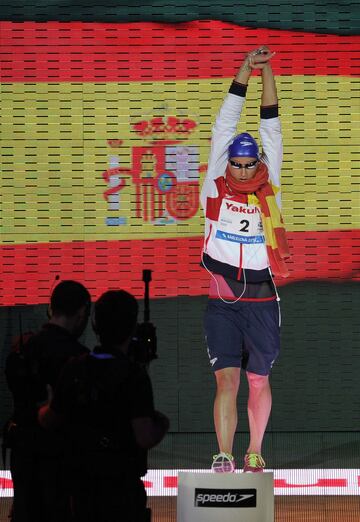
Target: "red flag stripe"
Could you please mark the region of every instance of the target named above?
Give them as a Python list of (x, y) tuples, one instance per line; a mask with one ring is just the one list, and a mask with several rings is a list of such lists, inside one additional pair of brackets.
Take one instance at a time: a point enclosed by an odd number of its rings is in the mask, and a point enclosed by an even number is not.
[[(84, 282), (95, 298), (109, 288), (123, 288), (132, 292), (138, 297), (142, 297), (143, 287), (141, 276), (143, 268), (153, 269), (152, 296), (156, 298), (173, 297), (179, 295), (204, 295), (208, 292), (209, 274), (199, 266), (203, 238), (199, 237), (144, 240), (80, 242), (14, 245), (0, 246), (0, 263), (2, 276), (0, 282), (0, 305), (7, 306), (18, 304), (36, 304), (48, 302), (51, 287), (57, 275), (62, 279), (75, 279)], [(291, 276), (286, 279), (277, 278), (277, 285), (292, 283), (296, 281), (328, 279), (332, 281), (347, 280), (360, 280), (360, 230), (331, 230), (333, 231), (292, 232), (288, 233), (289, 244), (292, 257), (287, 263)], [(181, 259), (181, 271), (179, 267), (179, 259)]]
[(113, 24), (73, 22), (69, 23), (55, 22), (40, 23), (32, 22), (17, 23), (11, 22), (0, 22), (1, 43), (0, 48), (0, 69), (2, 82), (38, 82), (59, 81), (63, 82), (126, 81), (153, 81), (229, 77), (233, 75), (245, 52), (262, 42), (268, 45), (278, 53), (273, 59), (274, 67), (279, 75), (337, 75), (354, 76), (359, 74), (356, 62), (360, 49), (358, 36), (343, 36), (264, 29), (252, 29), (217, 21), (195, 21), (190, 23), (174, 24), (139, 23)]

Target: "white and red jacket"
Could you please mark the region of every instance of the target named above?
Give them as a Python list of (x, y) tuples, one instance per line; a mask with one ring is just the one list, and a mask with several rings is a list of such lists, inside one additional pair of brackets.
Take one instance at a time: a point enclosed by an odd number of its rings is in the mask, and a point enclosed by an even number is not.
[[(229, 192), (224, 178), (228, 160), (228, 148), (235, 136), (245, 100), (246, 86), (233, 82), (229, 92), (226, 96), (212, 130), (212, 139), (207, 174), (202, 187), (200, 199), (205, 213), (205, 234), (202, 263), (212, 272), (237, 280), (242, 280), (242, 273), (245, 268), (247, 281), (258, 282), (269, 279), (269, 263), (265, 241), (262, 230), (259, 202), (254, 193), (235, 196)], [(259, 130), (262, 144), (261, 161), (266, 164), (278, 205), (281, 206), (280, 175), (282, 160), (282, 138), (280, 121), (278, 117), (278, 106), (262, 107)]]

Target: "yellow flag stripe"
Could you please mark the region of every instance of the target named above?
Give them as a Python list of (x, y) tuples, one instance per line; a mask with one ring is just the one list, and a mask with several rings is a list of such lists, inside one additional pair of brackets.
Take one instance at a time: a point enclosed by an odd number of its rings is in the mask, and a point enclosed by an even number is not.
[[(1, 112), (1, 242), (5, 244), (31, 242), (172, 237), (200, 235), (203, 230), (202, 210), (194, 203), (198, 189), (191, 185), (200, 184), (206, 167), (212, 123), (232, 79), (146, 83), (67, 83), (3, 84), (0, 92)], [(360, 137), (359, 108), (353, 101), (358, 79), (349, 77), (282, 76), (277, 78), (284, 138), (284, 159), (282, 175), (282, 210), (286, 227), (290, 231), (345, 229), (358, 228), (360, 223), (360, 206), (355, 176), (358, 172), (357, 149)], [(246, 125), (238, 127), (257, 136), (261, 82), (255, 77), (249, 87), (246, 106), (242, 120)], [(167, 191), (173, 180), (161, 174), (178, 174), (178, 184), (187, 181), (172, 197)], [(138, 170), (139, 179), (134, 182), (135, 156), (143, 154)], [(161, 154), (155, 151), (153, 142), (160, 142)], [(125, 185), (116, 193), (115, 184), (124, 181)], [(127, 169), (133, 173), (115, 172), (115, 168)], [(160, 156), (165, 158), (162, 167), (157, 164)], [(176, 168), (171, 162), (171, 155), (176, 156)], [(162, 120), (164, 125), (153, 123)]]

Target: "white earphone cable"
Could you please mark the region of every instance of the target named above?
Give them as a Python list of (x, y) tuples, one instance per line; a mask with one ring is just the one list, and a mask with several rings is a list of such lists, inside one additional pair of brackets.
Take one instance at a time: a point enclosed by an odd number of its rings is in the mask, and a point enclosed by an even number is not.
[(280, 299), (275, 282), (274, 281), (273, 277), (270, 266), (269, 268), (269, 271), (272, 282), (275, 290), (276, 296), (276, 300), (278, 304), (279, 316), (279, 328), (281, 325), (281, 312), (280, 303)]
[(246, 290), (246, 274), (245, 269), (243, 269), (244, 279), (244, 286), (243, 290), (241, 294), (236, 300), (230, 301), (229, 301), (225, 299), (221, 296), (220, 291), (219, 285), (217, 279), (214, 275), (207, 267), (204, 260), (204, 248), (203, 246), (202, 253), (202, 263), (204, 267), (206, 270), (214, 280), (216, 284), (217, 289), (217, 293), (220, 300), (226, 304), (234, 304), (238, 302), (243, 296)]

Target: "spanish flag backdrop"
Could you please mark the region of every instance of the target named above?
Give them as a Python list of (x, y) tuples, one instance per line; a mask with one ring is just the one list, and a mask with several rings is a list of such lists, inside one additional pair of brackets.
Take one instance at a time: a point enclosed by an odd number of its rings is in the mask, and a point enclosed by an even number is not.
[[(199, 267), (203, 221), (198, 196), (207, 161), (212, 123), (244, 53), (263, 42), (277, 52), (272, 65), (277, 77), (284, 137), (283, 210), (292, 252), (290, 280), (358, 277), (359, 220), (360, 208), (357, 188), (359, 128), (359, 105), (355, 103), (357, 37), (242, 26), (215, 20), (200, 20), (175, 24), (148, 22), (112, 23), (47, 21), (1, 22), (1, 156), (2, 178), (1, 249), (2, 279), (0, 301), (2, 305), (40, 303), (48, 300), (49, 286), (55, 275), (83, 280), (95, 297), (106, 288), (120, 285), (138, 294), (142, 267), (154, 269), (154, 297), (206, 294), (208, 275)], [(257, 135), (261, 86), (258, 77), (252, 77), (241, 128)]]
[[(200, 323), (208, 286), (208, 275), (199, 265), (202, 245), (203, 217), (199, 204), (199, 188), (206, 173), (212, 123), (245, 53), (263, 43), (277, 52), (272, 61), (278, 87), (285, 153), (282, 173), (283, 213), (291, 248), (290, 275), (281, 291), (285, 321), (282, 332), (284, 350), (277, 372), (271, 429), (352, 429), (351, 397), (358, 384), (355, 360), (348, 364), (357, 340), (346, 328), (353, 326), (360, 264), (359, 127), (358, 73), (359, 59), (358, 12), (354, 3), (340, 2), (281, 0), (238, 2), (232, 0), (187, 2), (168, 0), (143, 1), (141, 5), (118, 1), (97, 2), (57, 0), (15, 0), (0, 5), (1, 144), (0, 321), (4, 337), (1, 361), (9, 347), (9, 335), (18, 332), (18, 311), (32, 329), (37, 308), (43, 313), (54, 283), (60, 279), (78, 279), (90, 289), (93, 299), (109, 288), (122, 288), (143, 296), (142, 269), (153, 269), (151, 288), (161, 356), (154, 367), (158, 408), (170, 414), (173, 431), (212, 430), (210, 377)], [(254, 74), (249, 85), (245, 112), (238, 130), (258, 134), (261, 82)], [(323, 383), (315, 405), (302, 413), (302, 405), (313, 403), (313, 382)], [(282, 391), (287, 385), (292, 391), (293, 402), (299, 406), (295, 417)], [(300, 381), (293, 378), (293, 367), (302, 369)], [(309, 345), (317, 359), (307, 365)]]

